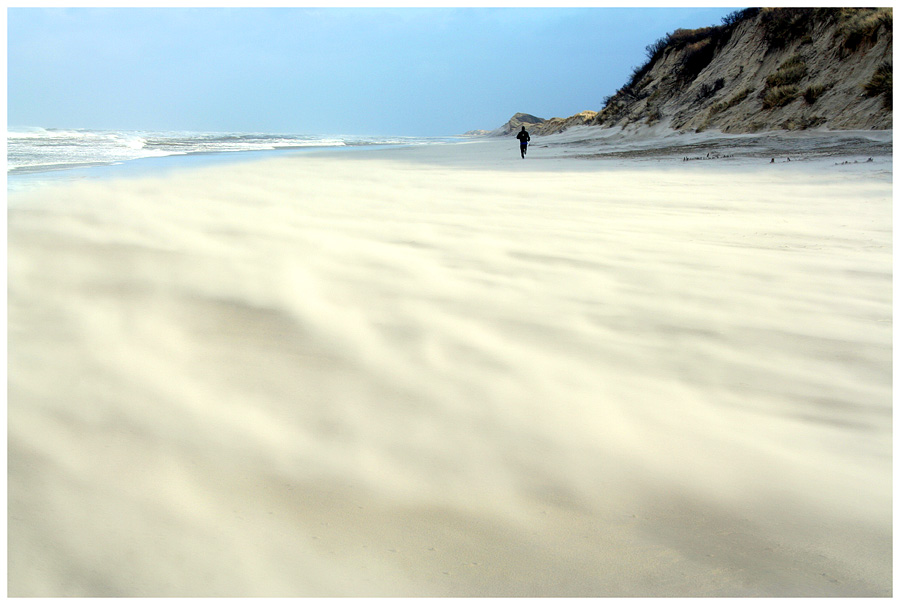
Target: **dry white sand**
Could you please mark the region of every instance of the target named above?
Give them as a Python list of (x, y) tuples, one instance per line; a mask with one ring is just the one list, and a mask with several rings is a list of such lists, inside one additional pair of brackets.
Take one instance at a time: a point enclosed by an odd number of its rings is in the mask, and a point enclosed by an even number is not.
[(537, 144), (522, 162), (513, 140), (452, 146), (286, 157), (135, 179), (84, 183), (11, 195), (8, 216), (8, 472), (9, 594), (48, 596), (834, 596), (891, 594), (892, 176), (890, 160), (842, 167), (829, 160), (772, 164), (765, 162), (597, 161), (567, 158)]

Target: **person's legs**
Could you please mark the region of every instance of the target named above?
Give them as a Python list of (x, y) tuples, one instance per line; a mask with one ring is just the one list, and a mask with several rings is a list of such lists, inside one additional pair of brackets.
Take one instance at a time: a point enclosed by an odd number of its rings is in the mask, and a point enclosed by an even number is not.
[(527, 150), (527, 146), (523, 144), (523, 145), (520, 146), (521, 155), (524, 160), (524, 158)]

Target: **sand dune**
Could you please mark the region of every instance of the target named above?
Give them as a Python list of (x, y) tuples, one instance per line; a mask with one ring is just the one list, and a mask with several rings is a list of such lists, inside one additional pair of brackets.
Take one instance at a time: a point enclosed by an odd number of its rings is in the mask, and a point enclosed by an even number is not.
[(453, 146), (306, 155), (15, 193), (8, 212), (9, 442), (9, 595), (24, 596), (887, 596), (891, 594), (892, 189), (890, 160), (840, 167), (831, 159), (772, 166), (762, 162), (587, 161), (536, 145), (525, 162), (507, 140)]

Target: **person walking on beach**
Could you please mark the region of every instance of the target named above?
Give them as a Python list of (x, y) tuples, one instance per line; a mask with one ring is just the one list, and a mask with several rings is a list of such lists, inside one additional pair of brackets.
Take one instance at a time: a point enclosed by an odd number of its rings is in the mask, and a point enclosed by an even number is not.
[(516, 137), (520, 142), (520, 151), (523, 160), (527, 152), (527, 146), (530, 139), (529, 133), (525, 130), (525, 126), (523, 125), (520, 132), (518, 133)]

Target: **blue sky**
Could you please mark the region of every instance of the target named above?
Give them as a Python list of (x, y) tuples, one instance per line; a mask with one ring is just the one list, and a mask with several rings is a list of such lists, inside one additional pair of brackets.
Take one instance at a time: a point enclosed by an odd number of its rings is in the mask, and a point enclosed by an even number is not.
[(602, 100), (623, 85), (635, 67), (646, 62), (645, 47), (675, 29), (716, 25), (737, 7), (661, 8), (259, 8), (168, 8), (134, 9), (8, 8), (8, 125), (71, 128), (269, 132), (321, 134), (445, 135), (498, 127), (519, 110), (549, 119), (602, 108)]

